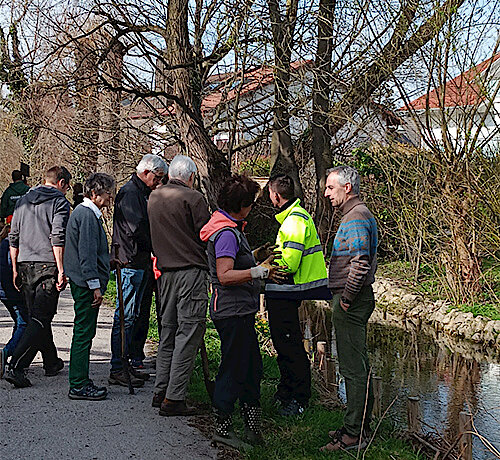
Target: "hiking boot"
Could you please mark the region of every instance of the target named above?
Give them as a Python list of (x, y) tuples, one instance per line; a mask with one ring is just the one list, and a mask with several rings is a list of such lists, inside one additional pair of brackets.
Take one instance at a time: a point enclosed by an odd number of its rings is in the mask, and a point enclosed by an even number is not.
[(140, 379), (144, 381), (148, 381), (150, 378), (150, 374), (146, 372), (144, 372), (137, 370), (132, 366), (129, 366), (129, 374), (134, 377), (138, 379)]
[(156, 408), (160, 408), (162, 403), (165, 398), (166, 391), (162, 391), (158, 393), (154, 393), (153, 399), (152, 402), (152, 407)]
[(104, 400), (107, 396), (107, 389), (104, 387), (98, 387), (96, 386), (91, 382), (85, 386), (81, 388), (73, 388), (69, 390), (68, 397), (74, 400), (92, 400), (90, 401)]
[(32, 386), (30, 381), (25, 375), (25, 370), (13, 369), (9, 367), (9, 368), (5, 374), (5, 380), (12, 384), (17, 388), (24, 388)]
[(52, 365), (48, 366), (44, 366), (45, 372), (45, 376), (50, 377), (56, 376), (64, 367), (64, 363), (62, 359), (58, 358), (56, 362)]
[(216, 422), (216, 428), (211, 441), (212, 446), (217, 447), (218, 444), (220, 444), (231, 447), (238, 450), (243, 449), (250, 449), (252, 446), (239, 439), (233, 430), (232, 422), (232, 418), (231, 414), (218, 414)]
[(7, 364), (7, 350), (4, 348), (3, 347), (0, 351), (0, 379), (3, 378)]
[(198, 414), (198, 410), (196, 408), (188, 406), (184, 400), (178, 401), (170, 400), (165, 398), (161, 403), (160, 408), (159, 415), (164, 416), (190, 416)]
[[(127, 378), (123, 370), (115, 373), (110, 373), (108, 380), (109, 385), (118, 385), (128, 387), (128, 383)], [(144, 380), (137, 378), (130, 374), (129, 375), (132, 387), (136, 388), (144, 386)]]
[(261, 407), (253, 406), (244, 403), (240, 410), (245, 426), (245, 436), (247, 440), (251, 444), (264, 444), (264, 442), (261, 431), (261, 427), (262, 411)]
[(303, 413), (305, 409), (305, 406), (300, 403), (295, 399), (292, 399), (292, 400), (283, 405), (279, 411), (279, 415), (284, 416), (292, 416), (299, 415)]

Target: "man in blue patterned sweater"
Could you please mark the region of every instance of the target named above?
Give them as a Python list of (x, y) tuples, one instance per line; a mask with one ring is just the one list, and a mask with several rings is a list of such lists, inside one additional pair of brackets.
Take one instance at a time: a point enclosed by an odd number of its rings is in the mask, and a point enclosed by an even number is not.
[(375, 307), (375, 302), (372, 286), (377, 265), (376, 253), (377, 249), (377, 224), (372, 214), (358, 196), (360, 180), (358, 172), (349, 166), (340, 166), (327, 171), (325, 195), (330, 201), (333, 207), (341, 210), (342, 218), (333, 245), (329, 269), (329, 279), (328, 286), (332, 292), (333, 323), (335, 328), (340, 372), (345, 378), (347, 405), (343, 428), (329, 433), (333, 440), (321, 450), (332, 451), (366, 446), (373, 405), (373, 397), (366, 343), (366, 325)]

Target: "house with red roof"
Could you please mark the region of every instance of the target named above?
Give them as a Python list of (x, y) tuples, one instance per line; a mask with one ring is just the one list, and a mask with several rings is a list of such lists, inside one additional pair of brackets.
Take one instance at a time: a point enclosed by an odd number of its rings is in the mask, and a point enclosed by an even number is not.
[(451, 79), (439, 87), (409, 102), (399, 109), (398, 113), (412, 128), (419, 140), (419, 145), (423, 147), (442, 144), (446, 135), (457, 152), (463, 148), (467, 140), (477, 137), (476, 147), (498, 150), (500, 146), (500, 52), (490, 58)]
[[(275, 84), (273, 67), (268, 64), (242, 72), (237, 71), (214, 74), (207, 79), (203, 92), (201, 111), (204, 123), (216, 145), (222, 149), (227, 148), (232, 141), (234, 147), (240, 145), (251, 145), (247, 151), (243, 150), (243, 155), (268, 155), (272, 133)], [(396, 131), (401, 122), (399, 117), (380, 104), (369, 101), (337, 135), (333, 141), (333, 147), (336, 151), (349, 152), (354, 148), (374, 142), (386, 143), (396, 135), (401, 139), (401, 134)], [(300, 60), (292, 63), (289, 91), (290, 132), (293, 140), (297, 140), (311, 124), (312, 86), (314, 79), (314, 62), (310, 60)], [(140, 100), (131, 108), (128, 117), (137, 126), (142, 125), (150, 130), (159, 141), (152, 151), (162, 152), (169, 158), (178, 152), (176, 147), (165, 149), (164, 145), (171, 139), (172, 145), (176, 145), (174, 105), (169, 102), (160, 100)], [(157, 77), (155, 81), (156, 88), (168, 92), (168, 84)], [(240, 152), (236, 151), (234, 160), (237, 164)]]

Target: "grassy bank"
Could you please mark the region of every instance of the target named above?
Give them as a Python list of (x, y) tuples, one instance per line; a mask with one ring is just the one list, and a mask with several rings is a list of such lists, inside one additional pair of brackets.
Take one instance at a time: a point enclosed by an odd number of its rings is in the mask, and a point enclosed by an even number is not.
[[(424, 264), (420, 267), (418, 282), (415, 281), (413, 270), (408, 262), (400, 261), (380, 263), (377, 274), (400, 283), (409, 289), (423, 295), (430, 301), (447, 298), (443, 281), (445, 276), (438, 267)], [(475, 316), (479, 315), (496, 320), (500, 320), (500, 262), (493, 259), (484, 259), (482, 267), (482, 284), (484, 288), (477, 298), (467, 303), (459, 303), (453, 307), (465, 312), (471, 312)]]
[[(265, 446), (256, 447), (249, 451), (241, 453), (242, 458), (253, 460), (296, 460), (333, 458), (344, 459), (356, 458), (356, 453), (321, 454), (318, 449), (328, 442), (327, 431), (338, 428), (342, 425), (342, 411), (338, 409), (331, 410), (322, 405), (318, 394), (314, 389), (311, 405), (301, 416), (289, 418), (279, 416), (272, 404), (274, 391), (279, 380), (279, 371), (275, 357), (263, 352), (264, 375), (261, 387), (262, 392), (263, 422)], [(389, 422), (385, 421), (381, 425), (373, 442), (367, 450), (361, 453), (359, 458), (378, 460), (394, 459), (409, 460), (418, 460), (427, 458), (421, 454), (415, 454), (410, 445), (398, 438), (398, 433)], [(210, 400), (206, 391), (202, 371), (200, 355), (196, 359), (196, 365), (190, 382), (188, 397), (191, 401), (204, 408), (210, 413)], [(212, 322), (208, 318), (205, 338), (211, 378), (215, 379), (220, 359), (220, 340)], [(206, 415), (193, 423), (209, 436), (213, 429), (213, 417)], [(153, 341), (158, 341), (158, 333), (154, 303), (152, 303), (148, 338)], [(269, 329), (266, 321), (259, 321), (256, 326), (261, 343), (269, 341)], [(106, 300), (107, 305), (113, 306), (116, 286), (113, 278), (109, 284)], [(237, 410), (234, 419), (236, 430), (242, 432), (243, 426)]]
[[(329, 441), (327, 432), (342, 426), (342, 411), (338, 409), (330, 410), (321, 404), (318, 392), (314, 391), (310, 407), (301, 416), (288, 418), (279, 416), (272, 404), (274, 391), (279, 380), (279, 371), (275, 357), (263, 353), (264, 374), (261, 387), (262, 395), (261, 400), (263, 411), (263, 430), (266, 444), (243, 453), (243, 458), (254, 460), (276, 460), (323, 459), (328, 458), (341, 459), (356, 458), (356, 453), (322, 454), (318, 449)], [(389, 422), (384, 422), (369, 449), (361, 453), (359, 458), (378, 460), (395, 459), (422, 459), (427, 457), (415, 454), (409, 445), (397, 437), (397, 433)], [(212, 378), (215, 378), (220, 358), (220, 340), (210, 319), (207, 324), (207, 332), (205, 338), (209, 360), (209, 364)], [(205, 389), (199, 355), (189, 389), (189, 397), (193, 400), (209, 407), (210, 401)], [(266, 324), (261, 322), (258, 327), (260, 339), (264, 341), (268, 338)], [(235, 429), (242, 431), (243, 427), (240, 417), (235, 415)]]

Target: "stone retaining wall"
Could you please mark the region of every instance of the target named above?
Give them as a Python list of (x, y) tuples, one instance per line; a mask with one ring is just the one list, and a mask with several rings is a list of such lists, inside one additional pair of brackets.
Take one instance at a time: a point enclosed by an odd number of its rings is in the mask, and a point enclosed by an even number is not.
[(395, 315), (403, 319), (411, 319), (432, 326), (436, 329), (457, 338), (464, 339), (483, 346), (492, 348), (500, 353), (500, 320), (493, 320), (480, 316), (474, 317), (472, 313), (466, 313), (450, 308), (450, 303), (441, 300), (433, 302), (426, 301), (421, 295), (413, 294), (402, 288), (397, 286), (395, 282), (379, 278), (373, 285), (377, 302), (377, 311), (376, 317), (391, 315)]

